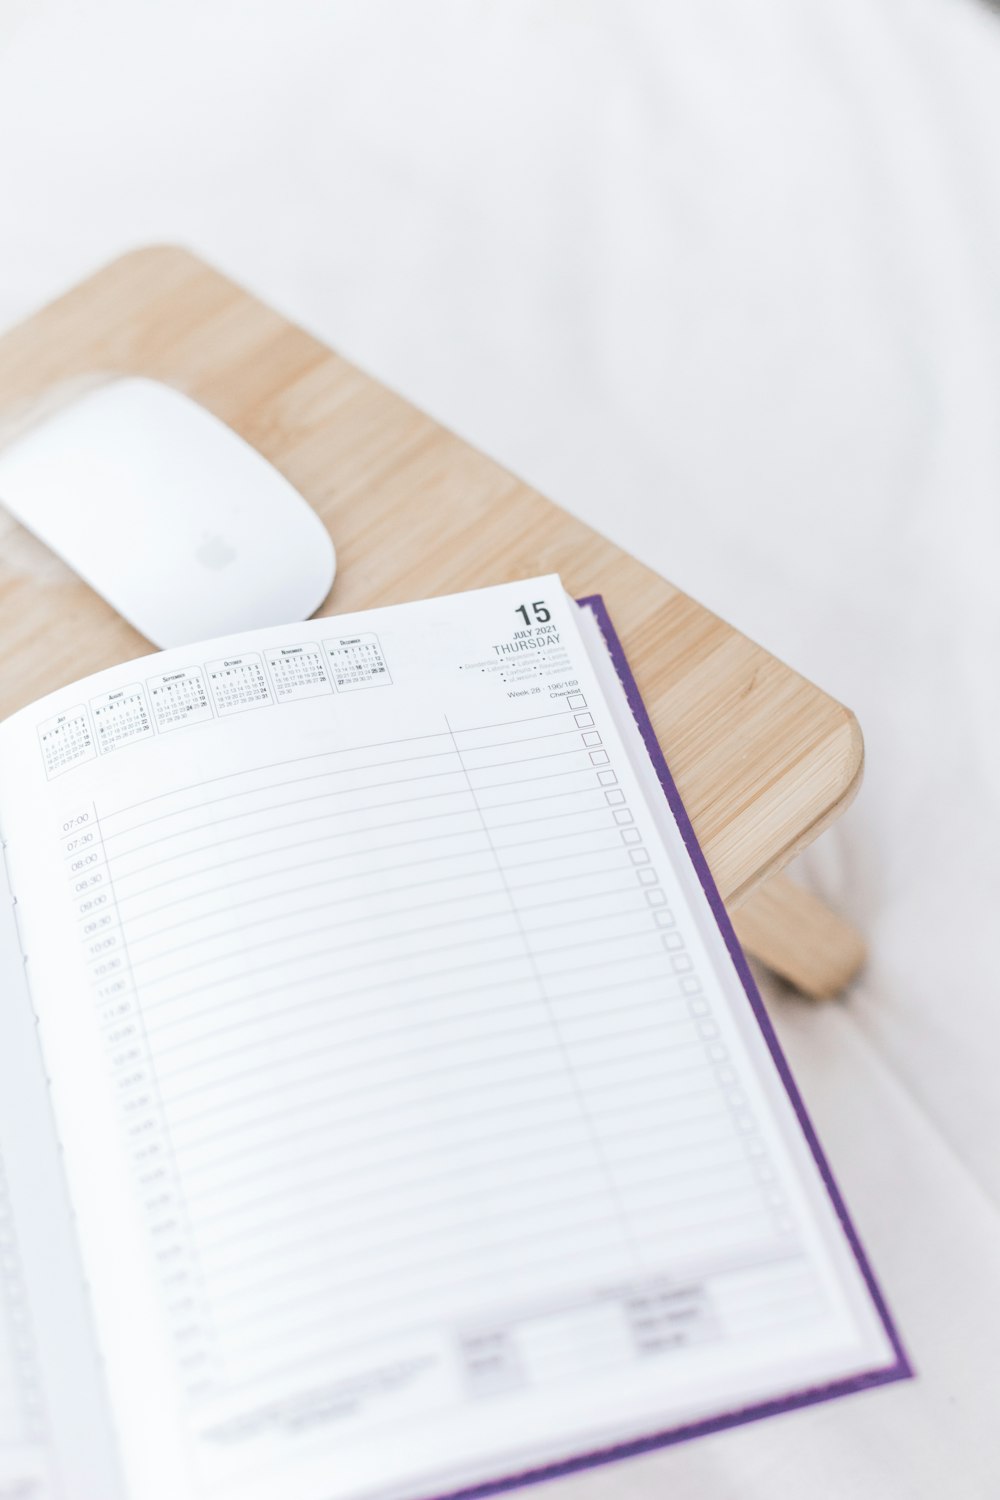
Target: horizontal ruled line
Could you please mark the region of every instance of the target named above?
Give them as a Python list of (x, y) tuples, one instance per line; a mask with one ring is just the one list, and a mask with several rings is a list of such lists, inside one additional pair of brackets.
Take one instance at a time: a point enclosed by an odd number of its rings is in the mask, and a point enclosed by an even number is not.
[[(632, 940), (641, 936), (659, 937), (660, 931), (651, 920), (651, 914), (641, 913), (642, 923), (625, 933), (577, 940), (562, 946), (535, 949), (522, 934), (520, 927), (507, 934), (482, 935), (434, 945), (433, 949), (417, 948), (377, 957), (346, 968), (337, 967), (338, 976), (419, 958), (426, 954), (443, 955), (460, 949), (510, 938), (521, 944), (521, 951), (500, 962), (521, 958), (543, 957), (550, 954), (575, 951), (582, 948)], [(325, 946), (285, 955), (271, 963), (254, 965), (249, 969), (213, 977), (204, 984), (179, 991), (174, 998), (182, 999), (223, 984), (235, 983), (242, 978), (282, 967), (378, 944), (384, 940), (377, 936), (346, 943), (337, 940)], [(169, 982), (188, 973), (200, 971), (213, 964), (244, 956), (282, 940), (271, 940), (265, 943), (247, 946), (144, 981), (146, 991), (152, 985)], [(517, 914), (509, 910), (473, 920), (496, 920), (505, 916), (516, 924)], [(531, 938), (548, 930), (542, 926), (530, 930)], [(419, 936), (434, 928), (414, 929), (412, 936)], [(620, 920), (620, 914), (616, 913), (603, 920)], [(162, 1002), (153, 1000), (149, 1004), (150, 1008)], [(438, 924), (440, 928), (462, 924)], [(594, 924), (603, 919), (593, 918)]]
[[(479, 1061), (467, 1062), (457, 1069), (451, 1063), (413, 1073), (406, 1080), (407, 1084), (420, 1083), (458, 1071), (467, 1074), (475, 1069), (496, 1064), (496, 1059), (486, 1058)], [(300, 1089), (308, 1082), (326, 1083), (333, 1078), (361, 1071), (355, 1064), (341, 1069), (324, 1069), (320, 1072), (305, 1074), (295, 1081), (295, 1087)], [(674, 1055), (675, 1048), (653, 1048), (614, 1059), (616, 1066)], [(690, 1067), (657, 1070), (656, 1076), (664, 1079), (712, 1072), (712, 1064), (706, 1061)], [(553, 1052), (553, 1048), (547, 1045), (503, 1054), (504, 1063), (520, 1063), (529, 1058), (546, 1056)], [(214, 1105), (183, 1117), (183, 1126), (188, 1127), (201, 1119), (217, 1117), (233, 1105)], [(172, 1097), (161, 1094), (162, 1106), (169, 1119), (171, 1108), (182, 1100), (204, 1092), (203, 1086)], [(283, 1083), (259, 1091), (251, 1096), (254, 1102), (286, 1093), (290, 1085)], [(365, 1084), (362, 1088), (352, 1090), (345, 1097), (376, 1091), (381, 1085)], [(576, 1064), (574, 1071), (580, 1073), (606, 1064), (599, 1062), (595, 1064)], [(255, 1076), (269, 1070), (266, 1064), (259, 1068), (250, 1069), (242, 1076)], [(555, 1071), (555, 1076), (568, 1077), (565, 1065)], [(436, 1044), (418, 1052), (437, 1052), (442, 1049)], [(402, 1053), (389, 1060), (403, 1060), (408, 1054)], [(323, 1053), (313, 1052), (312, 1058)], [(713, 1083), (713, 1091), (720, 1086)]]
[[(535, 1121), (467, 1140), (463, 1135), (462, 1145), (494, 1145), (528, 1136), (533, 1143), (519, 1152), (490, 1159), (490, 1165), (500, 1164), (506, 1169), (513, 1163), (538, 1161), (539, 1155), (538, 1139), (547, 1131), (556, 1126), (576, 1127), (581, 1133), (575, 1149), (593, 1152), (593, 1143), (577, 1099), (572, 1100), (569, 1112), (539, 1124)], [(281, 1201), (302, 1191), (302, 1178), (291, 1186), (287, 1178), (287, 1165), (277, 1160), (269, 1170), (271, 1175), (281, 1174), (281, 1185), (267, 1193), (256, 1192), (243, 1200), (243, 1208), (231, 1203), (219, 1208), (219, 1191), (214, 1181), (205, 1185), (200, 1194), (188, 1195), (193, 1204), (201, 1197), (213, 1205), (213, 1213), (199, 1213), (199, 1225), (207, 1225)], [(671, 1121), (654, 1128), (648, 1124), (617, 1131), (607, 1129), (605, 1122), (616, 1115), (634, 1113), (634, 1105), (629, 1103), (591, 1115), (603, 1145), (614, 1146), (635, 1139), (647, 1140), (658, 1130), (677, 1128)], [(743, 1143), (721, 1105), (718, 1109), (693, 1117), (692, 1123), (726, 1120), (726, 1129), (720, 1133), (698, 1137), (697, 1149), (727, 1144), (741, 1153), (735, 1160), (752, 1170), (752, 1164), (743, 1149)], [(376, 1171), (394, 1171), (442, 1156), (439, 1143), (399, 1153), (378, 1159)], [(472, 1159), (463, 1167), (451, 1167), (436, 1173), (416, 1172), (409, 1180), (421, 1184), (483, 1173), (481, 1159)], [(330, 1174), (327, 1169), (320, 1180), (305, 1178), (309, 1191), (358, 1178), (368, 1179), (373, 1169), (366, 1163)], [(304, 1157), (296, 1153), (296, 1166), (322, 1164), (328, 1167), (331, 1155), (331, 1139), (325, 1139), (322, 1148)], [(412, 1139), (412, 1127), (408, 1126), (363, 1139), (365, 1147), (386, 1142)], [(507, 1105), (464, 1116), (457, 1123), (480, 1124), (500, 1113), (510, 1113)], [(259, 1182), (257, 1169), (238, 1178), (225, 1171), (225, 1191)], [(701, 1166), (685, 1168), (672, 1176), (701, 1175)], [(335, 1135), (337, 1127), (332, 1126), (329, 1135)]]
[[(361, 851), (362, 855), (386, 853), (439, 839), (463, 837), (470, 838), (486, 838), (476, 806), (469, 808), (391, 824), (367, 825), (361, 828), (336, 831), (238, 855), (232, 858), (167, 877), (118, 899), (133, 900), (181, 881), (195, 879), (235, 865), (247, 866), (254, 859), (267, 859), (313, 845), (348, 839), (362, 839), (371, 834), (393, 830), (410, 822), (439, 821), (444, 818), (477, 818), (477, 828), (449, 830), (373, 846)], [(590, 808), (559, 812), (544, 817), (510, 821), (499, 826), (505, 829), (583, 817), (602, 818), (609, 833), (618, 829), (613, 816), (614, 810), (606, 804)], [(116, 891), (122, 882), (159, 865), (189, 858), (187, 853), (180, 854), (124, 874), (115, 870)], [(544, 841), (533, 839), (499, 846), (500, 849), (519, 847), (523, 844)], [(279, 828), (246, 836), (263, 837)], [(570, 834), (551, 835), (552, 839), (574, 836)], [(343, 854), (333, 853), (330, 860), (344, 858)], [(579, 830), (582, 834), (593, 830)], [(494, 826), (489, 832), (499, 831)]]
[[(450, 1194), (431, 1203), (456, 1204), (502, 1196), (494, 1183), (483, 1183), (481, 1165), (472, 1161), (465, 1166), (413, 1177), (412, 1184), (420, 1188), (472, 1178), (478, 1184), (467, 1192)], [(595, 1156), (593, 1142), (583, 1133), (578, 1143), (551, 1154), (554, 1160), (559, 1154), (586, 1153), (589, 1159), (577, 1167), (558, 1166), (532, 1176), (512, 1180), (511, 1192), (564, 1180), (567, 1175), (602, 1172), (602, 1165)], [(659, 1174), (656, 1180), (662, 1184), (739, 1173), (751, 1179), (751, 1186), (762, 1187), (753, 1176), (753, 1166), (744, 1154), (725, 1162), (717, 1162)], [(351, 1213), (359, 1203), (384, 1199), (386, 1189), (379, 1187), (345, 1197), (310, 1194), (310, 1219), (313, 1224), (324, 1212)], [(287, 1185), (269, 1194), (255, 1198), (244, 1213), (268, 1205), (274, 1208), (300, 1194), (301, 1187)], [(507, 1171), (515, 1164), (549, 1161), (550, 1152), (540, 1153), (536, 1147), (489, 1164)], [(247, 1232), (244, 1226), (218, 1238), (205, 1237), (203, 1244), (213, 1252), (231, 1243), (246, 1243)], [(628, 1157), (628, 1166), (666, 1160), (663, 1146)], [(600, 1132), (602, 1146), (646, 1136), (646, 1130), (630, 1130), (617, 1135)], [(199, 1228), (203, 1231), (211, 1223), (238, 1217), (232, 1209), (222, 1209), (211, 1215), (199, 1215)], [(342, 1182), (356, 1176), (367, 1180), (371, 1169), (362, 1168), (336, 1176), (331, 1181)], [(378, 1163), (378, 1171), (390, 1169), (412, 1157)], [(385, 1222), (399, 1221), (399, 1209), (391, 1209), (384, 1217)], [(739, 1143), (734, 1133), (730, 1138), (735, 1148)], [(330, 1180), (322, 1182), (322, 1188), (330, 1187)], [(670, 1200), (680, 1205), (688, 1200)], [(581, 1117), (581, 1131), (586, 1129)]]
[[(676, 984), (676, 976), (659, 969), (653, 973), (586, 989), (576, 989), (563, 996), (549, 998), (558, 1001), (598, 993), (602, 994), (643, 984), (670, 982)], [(213, 1008), (215, 1014), (263, 997), (285, 992), (290, 988), (321, 981), (314, 977), (296, 981), (295, 985), (279, 985), (225, 1002)], [(434, 994), (391, 1003), (380, 1008), (380, 1013), (425, 1004), (430, 1000), (442, 1000), (468, 991), (439, 991)], [(296, 1013), (316, 1006), (330, 1004), (330, 994), (324, 995), (283, 1008), (285, 1014)], [(161, 1023), (147, 1030), (149, 1036), (154, 1037), (188, 1023), (188, 1017)], [(475, 995), (509, 987), (512, 982), (508, 977), (476, 986)], [(351, 991), (350, 996), (353, 1000), (364, 995), (400, 987), (398, 983), (391, 986), (378, 984)], [(538, 983), (533, 975), (517, 983)], [(144, 1011), (165, 1006), (165, 1002), (161, 1002), (159, 1007), (145, 1007)]]
[[(212, 1298), (215, 1305), (242, 1300), (251, 1292), (257, 1296), (264, 1287), (278, 1285), (287, 1280), (286, 1270), (258, 1277), (237, 1288), (225, 1290), (226, 1283), (238, 1269), (257, 1265), (263, 1268), (286, 1259), (287, 1249), (269, 1249), (215, 1269), (215, 1275), (224, 1288)], [(408, 1253), (412, 1246), (446, 1240), (451, 1235), (493, 1224), (506, 1224), (510, 1218), (510, 1208), (503, 1207), (492, 1213), (488, 1212), (464, 1219), (456, 1214), (451, 1224), (441, 1224), (393, 1239), (392, 1247), (406, 1254), (408, 1267), (419, 1266), (422, 1262), (411, 1260)], [(720, 1202), (733, 1197), (737, 1190), (714, 1187), (681, 1199), (668, 1199), (659, 1208), (678, 1213), (694, 1204)], [(608, 1190), (605, 1184), (595, 1184), (585, 1190), (565, 1195), (553, 1194), (551, 1204), (562, 1208), (597, 1200), (608, 1200)], [(399, 1213), (391, 1209), (357, 1222), (365, 1232), (399, 1224)], [(554, 1173), (545, 1181), (558, 1182), (577, 1176), (600, 1176), (601, 1164), (595, 1159), (584, 1167), (567, 1170), (564, 1174)], [(766, 1218), (768, 1209), (762, 1200), (759, 1205), (740, 1213), (714, 1217), (710, 1222), (740, 1221), (758, 1216)], [(324, 1269), (338, 1259), (324, 1243), (316, 1247), (310, 1244), (309, 1251), (316, 1251), (313, 1265)], [(760, 1196), (759, 1184), (752, 1183), (738, 1191), (742, 1197)], [(470, 1199), (491, 1199), (489, 1186), (469, 1195)], [(520, 1243), (520, 1235), (491, 1242), (500, 1245)], [(206, 1242), (205, 1255), (210, 1262), (212, 1249)], [(551, 1228), (544, 1232), (555, 1239), (556, 1233)], [(352, 1204), (343, 1205), (346, 1213), (351, 1214)], [(613, 1217), (613, 1209), (609, 1205), (608, 1215)]]
[[(179, 1095), (165, 1094), (165, 1102), (171, 1102), (208, 1088), (224, 1086), (243, 1077), (272, 1070), (304, 1058), (309, 1059), (372, 1042), (389, 1035), (393, 1038), (456, 1024), (457, 1018), (453, 1015), (438, 1019), (428, 1019), (393, 1028), (390, 1034), (382, 1030), (347, 1039), (341, 1036), (325, 1047), (310, 1047), (303, 1053), (279, 1060), (272, 1056), (259, 1068), (251, 1068), (239, 1074), (226, 1074), (221, 1078)], [(508, 1006), (495, 1007), (485, 1012), (476, 1009), (471, 1018), (477, 1020), (484, 1014), (501, 1015), (527, 1009), (539, 1016), (539, 1020), (520, 1026), (513, 1026), (482, 1037), (461, 1037), (456, 1043), (473, 1045), (478, 1041), (491, 1042), (532, 1030), (552, 1030), (550, 1018), (540, 1011), (538, 1000), (531, 999)], [(378, 1061), (400, 1059), (446, 1048), (448, 1044), (436, 1042), (425, 1046), (387, 1054)], [(226, 1060), (246, 1055), (250, 1051), (274, 1047), (273, 1037), (225, 1052)], [(157, 1065), (157, 1078), (162, 1088), (170, 1078), (187, 1075), (196, 1062), (163, 1072)], [(624, 1036), (662, 1030), (665, 1023), (658, 1020), (648, 1026), (637, 1028), (624, 1027), (615, 1035)], [(328, 1021), (297, 1029), (296, 1037), (342, 1025), (335, 1017)], [(345, 1069), (334, 1070), (329, 1077), (344, 1071), (361, 1070), (364, 1064), (353, 1064)], [(589, 1040), (565, 1044), (575, 1048), (593, 1044)], [(703, 1048), (703, 1041), (695, 1040), (685, 1046)], [(157, 1064), (165, 1053), (157, 1051)], [(206, 1039), (203, 1035), (195, 1045), (203, 1044)]]
[[(423, 903), (408, 903), (398, 908), (380, 908), (383, 915), (411, 914), (467, 901), (486, 901), (498, 896), (505, 903), (502, 912), (488, 915), (513, 916), (499, 870), (491, 874), (498, 881), (496, 890), (457, 896), (453, 894)], [(132, 960), (133, 969), (170, 957), (194, 947), (245, 931), (245, 924), (241, 923), (232, 927), (213, 931), (139, 960)], [(318, 913), (329, 914), (332, 910), (354, 904), (367, 898), (350, 896), (255, 919), (254, 927), (259, 928), (273, 922), (290, 921), (307, 914)], [(610, 896), (623, 895), (637, 898), (636, 909), (651, 910), (644, 903), (641, 890), (630, 878), (627, 883), (603, 888), (578, 899), (595, 900)], [(139, 937), (129, 936), (130, 951), (139, 943), (149, 942), (164, 933), (191, 924), (184, 922)], [(570, 903), (575, 897), (561, 897), (550, 901), (532, 902), (532, 911)], [(394, 889), (395, 894), (410, 892), (411, 888), (409, 883)], [(458, 917), (455, 924), (483, 919), (476, 917)], [(553, 926), (573, 925), (583, 919), (573, 918)], [(454, 924), (441, 923), (420, 929), (426, 931)], [(623, 865), (622, 873), (631, 876), (631, 868)], [(226, 907), (226, 915), (239, 908)], [(380, 902), (387, 892), (379, 891)]]
[[(275, 804), (262, 808), (257, 808), (160, 836), (141, 845), (134, 846), (114, 856), (116, 863), (156, 845), (208, 829), (215, 829), (223, 822), (255, 817), (285, 808), (299, 806), (301, 801), (324, 800), (319, 797)], [(475, 811), (475, 795), (464, 786), (455, 790), (421, 793), (414, 797), (364, 804), (350, 809), (350, 814), (381, 810), (449, 797), (468, 799)], [(155, 861), (143, 861), (142, 869), (147, 870), (181, 857), (186, 857), (242, 840), (261, 836), (265, 830), (252, 829), (245, 833), (231, 835)], [(489, 811), (510, 806), (552, 801), (567, 796), (584, 795), (604, 791), (600, 785), (555, 792), (489, 805), (484, 810)], [(311, 826), (325, 817), (331, 819), (342, 815), (338, 811), (290, 821), (285, 819), (276, 827), (281, 830), (303, 826)], [(394, 820), (392, 826), (399, 826), (449, 815), (438, 813), (429, 813), (410, 818)], [(584, 768), (555, 773), (555, 777), (593, 775), (593, 768)], [(489, 791), (522, 785), (520, 781), (492, 783)], [(351, 788), (323, 795), (343, 797), (352, 796)], [(401, 783), (389, 782), (362, 788), (361, 792)], [(460, 770), (443, 774), (461, 775)], [(375, 824), (371, 828), (387, 826)]]
[[(300, 777), (291, 777), (266, 783), (263, 787), (248, 788), (207, 799), (142, 820), (128, 828), (105, 834), (105, 841), (121, 838), (138, 828), (144, 828), (168, 818), (176, 817), (240, 797), (255, 795), (262, 791), (275, 790), (285, 786), (296, 786), (327, 777), (355, 774), (363, 775), (371, 771), (391, 766), (408, 764), (432, 758), (461, 759), (459, 752), (451, 745), (448, 749), (420, 755), (396, 757), (390, 760), (370, 763), (366, 765), (337, 768)], [(481, 771), (551, 759), (571, 754), (587, 754), (587, 748), (582, 745), (570, 749), (470, 768), (473, 774)], [(172, 790), (128, 807), (101, 813), (102, 826), (110, 819), (150, 802), (162, 800), (165, 796), (178, 795), (191, 787)], [(249, 768), (244, 771), (210, 779), (203, 783), (195, 783), (191, 786), (209, 785), (213, 782), (231, 780), (234, 776), (257, 774), (269, 769), (281, 769), (298, 761), (276, 763), (272, 766)], [(390, 781), (373, 783), (375, 787), (405, 784), (410, 781), (429, 778), (418, 776), (394, 778)], [(321, 752), (320, 755), (339, 754), (356, 754), (369, 747), (352, 747), (336, 752)], [(442, 730), (441, 734), (418, 736), (413, 739), (447, 738), (447, 732)], [(291, 803), (279, 803), (274, 806), (294, 805), (297, 800), (307, 801), (313, 799), (293, 799)], [(452, 774), (456, 772), (448, 770), (429, 774), (430, 776)], [(409, 744), (408, 739), (397, 742), (386, 742), (386, 749), (394, 743)], [(316, 759), (316, 755), (302, 759)], [(371, 788), (365, 787), (359, 790), (366, 790)]]

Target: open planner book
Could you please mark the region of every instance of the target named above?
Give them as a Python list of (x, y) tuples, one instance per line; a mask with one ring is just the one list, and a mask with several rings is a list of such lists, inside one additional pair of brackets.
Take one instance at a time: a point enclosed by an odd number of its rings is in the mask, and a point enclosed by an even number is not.
[(0, 810), (5, 870), (0, 911), (0, 1496), (29, 1500), (356, 1500), (494, 1490), (908, 1374), (905, 1357), (766, 1021), (600, 600), (571, 602), (554, 576), (477, 592), (247, 634), (135, 660), (57, 692), (0, 725)]

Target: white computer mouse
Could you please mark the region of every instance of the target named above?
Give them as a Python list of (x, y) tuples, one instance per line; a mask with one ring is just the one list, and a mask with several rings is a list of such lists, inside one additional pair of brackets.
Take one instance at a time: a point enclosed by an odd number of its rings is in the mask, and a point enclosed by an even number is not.
[(173, 388), (147, 378), (123, 377), (108, 380), (35, 422), (0, 450), (0, 502), (154, 644), (164, 648), (242, 630), (306, 619), (324, 601), (335, 575), (335, 550), (324, 525), (295, 489), (258, 452), (205, 409)]

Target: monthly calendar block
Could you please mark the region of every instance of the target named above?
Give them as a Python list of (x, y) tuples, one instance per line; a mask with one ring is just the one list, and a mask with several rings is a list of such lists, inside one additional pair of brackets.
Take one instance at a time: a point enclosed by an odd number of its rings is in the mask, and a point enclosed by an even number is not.
[(225, 716), (273, 704), (274, 700), (260, 656), (256, 653), (247, 653), (239, 656), (208, 663), (206, 669), (210, 687), (218, 715)]
[(276, 648), (265, 653), (267, 665), (278, 702), (298, 700), (331, 693), (333, 688), (319, 645), (310, 643)]
[(40, 744), (46, 775), (50, 779), (70, 767), (95, 757), (96, 749), (92, 725), (86, 706), (80, 705), (43, 722), (38, 730)]
[(97, 745), (101, 754), (108, 754), (129, 744), (151, 737), (154, 732), (144, 687), (138, 682), (121, 689), (101, 695), (91, 700), (90, 705), (95, 727)]
[(377, 636), (372, 633), (323, 641), (335, 687), (340, 691), (348, 691), (391, 684), (392, 680)]
[(156, 676), (146, 680), (156, 729), (162, 733), (191, 724), (212, 719), (214, 715), (204, 677), (200, 667), (191, 667)]

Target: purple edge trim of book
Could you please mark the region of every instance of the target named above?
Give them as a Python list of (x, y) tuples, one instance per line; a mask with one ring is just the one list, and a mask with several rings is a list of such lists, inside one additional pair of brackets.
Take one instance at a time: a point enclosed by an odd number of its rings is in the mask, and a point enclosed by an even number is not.
[(655, 771), (752, 1010), (894, 1354), (893, 1363), (857, 1375), (814, 1386), (637, 1438), (446, 1493), (437, 1500), (474, 1500), (642, 1454), (784, 1412), (913, 1377), (914, 1372), (798, 1090), (722, 900), (670, 772), (626, 656), (601, 595), (591, 595), (575, 601), (594, 615)]

